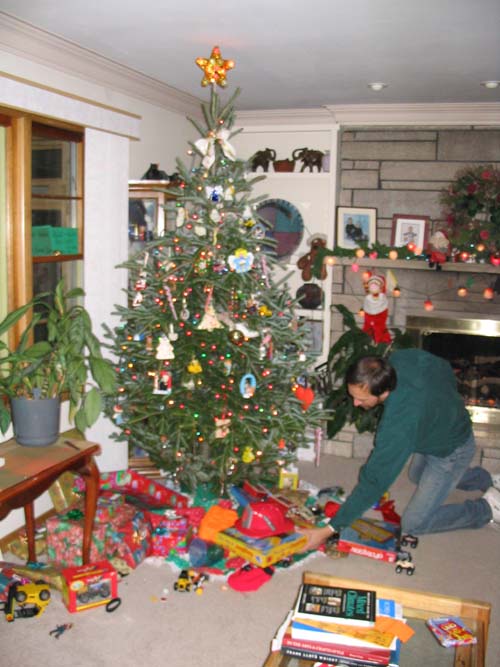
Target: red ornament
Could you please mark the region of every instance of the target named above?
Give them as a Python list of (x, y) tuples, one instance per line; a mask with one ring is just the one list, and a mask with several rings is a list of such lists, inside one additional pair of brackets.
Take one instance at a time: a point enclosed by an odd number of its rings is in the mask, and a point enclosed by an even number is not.
[(500, 253), (495, 253), (490, 256), (490, 260), (492, 265), (496, 266), (500, 266)]
[(313, 401), (315, 395), (313, 390), (309, 387), (305, 387), (298, 385), (294, 390), (295, 395), (300, 402), (301, 400), (303, 410), (305, 411), (309, 408)]

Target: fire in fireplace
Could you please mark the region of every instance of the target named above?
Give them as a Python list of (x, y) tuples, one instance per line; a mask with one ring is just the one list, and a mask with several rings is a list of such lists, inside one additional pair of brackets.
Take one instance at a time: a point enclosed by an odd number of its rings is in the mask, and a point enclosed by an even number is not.
[(458, 388), (464, 399), (474, 423), (500, 424), (500, 323), (494, 320), (466, 318), (459, 319), (417, 316), (407, 316), (406, 331), (412, 335), (415, 345), (448, 360), (456, 373)]

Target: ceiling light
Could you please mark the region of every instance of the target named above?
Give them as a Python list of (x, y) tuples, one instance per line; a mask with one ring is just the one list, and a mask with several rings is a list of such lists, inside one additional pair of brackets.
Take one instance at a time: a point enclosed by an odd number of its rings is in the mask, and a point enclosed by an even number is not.
[(499, 87), (500, 83), (500, 81), (495, 80), (492, 80), (488, 81), (482, 81), (480, 85), (486, 88), (491, 89), (495, 89)]
[(370, 89), (377, 92), (380, 91), (388, 86), (388, 84), (381, 82), (375, 82), (373, 83), (369, 83), (368, 86)]

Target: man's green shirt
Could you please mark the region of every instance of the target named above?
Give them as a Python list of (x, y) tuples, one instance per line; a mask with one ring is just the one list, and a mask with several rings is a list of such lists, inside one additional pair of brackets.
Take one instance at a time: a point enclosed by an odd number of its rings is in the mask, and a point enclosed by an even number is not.
[(360, 470), (358, 483), (330, 523), (337, 530), (349, 525), (377, 502), (393, 483), (413, 453), (445, 457), (449, 455), (458, 447), (466, 443), (472, 432), (471, 421), (463, 400), (457, 390), (456, 379), (449, 362), (419, 349), (395, 350), (388, 359), (397, 374), (397, 385), (384, 402), (382, 415), (378, 424), (373, 451), (365, 464)]

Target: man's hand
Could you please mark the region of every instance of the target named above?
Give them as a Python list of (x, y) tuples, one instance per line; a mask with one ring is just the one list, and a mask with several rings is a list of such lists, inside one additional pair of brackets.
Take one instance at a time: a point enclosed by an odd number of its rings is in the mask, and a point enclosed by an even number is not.
[(301, 551), (304, 552), (318, 549), (324, 542), (334, 534), (329, 526), (324, 526), (324, 527), (308, 529), (302, 529), (298, 530), (299, 533), (307, 537), (307, 542)]

